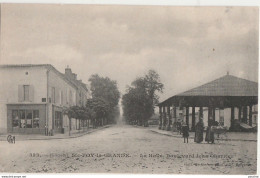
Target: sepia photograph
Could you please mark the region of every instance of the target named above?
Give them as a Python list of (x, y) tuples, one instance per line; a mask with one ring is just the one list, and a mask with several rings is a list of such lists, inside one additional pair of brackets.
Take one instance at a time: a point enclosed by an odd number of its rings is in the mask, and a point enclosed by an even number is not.
[(200, 175), (257, 175), (258, 113), (259, 21), (259, 6), (190, 6), (73, 4), (0, 3), (0, 175), (7, 176), (15, 173), (19, 175), (57, 173), (141, 174)]

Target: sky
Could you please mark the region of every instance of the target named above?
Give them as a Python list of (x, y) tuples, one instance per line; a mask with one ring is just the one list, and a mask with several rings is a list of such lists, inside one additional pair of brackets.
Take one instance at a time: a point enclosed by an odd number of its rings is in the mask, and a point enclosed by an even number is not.
[(126, 88), (136, 77), (144, 75), (150, 69), (156, 70), (159, 75), (164, 86), (164, 93), (160, 95), (160, 101), (184, 91), (198, 86), (223, 76), (228, 72), (232, 75), (258, 82), (258, 52), (259, 26), (258, 7), (186, 7), (162, 6), (82, 5), (1, 4), (1, 53), (0, 64), (51, 64), (62, 73), (68, 65), (86, 84), (93, 73), (116, 80), (121, 94), (125, 93)]

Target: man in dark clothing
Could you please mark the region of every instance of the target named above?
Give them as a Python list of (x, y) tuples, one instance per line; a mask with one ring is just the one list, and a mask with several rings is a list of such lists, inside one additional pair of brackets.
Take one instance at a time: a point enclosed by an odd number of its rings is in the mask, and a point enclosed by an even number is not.
[(184, 140), (184, 144), (186, 139), (188, 144), (189, 130), (189, 129), (188, 125), (184, 124), (186, 125), (182, 125), (182, 131)]
[(203, 119), (200, 119), (198, 123), (196, 124), (195, 129), (195, 133), (194, 142), (199, 143), (201, 143), (203, 140), (203, 134), (204, 128)]

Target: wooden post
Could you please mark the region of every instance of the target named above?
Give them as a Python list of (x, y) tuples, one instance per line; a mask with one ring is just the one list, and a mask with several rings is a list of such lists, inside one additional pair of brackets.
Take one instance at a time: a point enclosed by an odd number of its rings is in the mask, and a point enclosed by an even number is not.
[(159, 116), (160, 114), (159, 119), (159, 129), (162, 129), (162, 108), (163, 107), (159, 106)]
[(165, 106), (163, 106), (163, 122), (162, 129), (165, 130), (166, 128), (166, 117)]
[(177, 122), (177, 115), (176, 106), (173, 107), (174, 111), (173, 112), (174, 122)]
[(229, 130), (231, 131), (234, 130), (234, 107), (231, 107), (231, 125)]
[(191, 130), (194, 131), (195, 131), (195, 107), (192, 107), (192, 125)]
[(171, 116), (170, 110), (170, 106), (167, 106), (167, 112), (168, 116), (167, 129), (165, 130), (169, 131), (170, 130), (171, 120), (172, 119)]
[(250, 105), (249, 108), (249, 125), (252, 126), (252, 105)]
[(239, 106), (238, 110), (239, 108), (239, 120), (241, 123), (241, 106)]
[(247, 124), (247, 106), (243, 106), (243, 121), (242, 122), (246, 124)]
[(214, 122), (215, 120), (215, 107), (212, 108), (212, 114)]
[(186, 109), (186, 123), (189, 128), (189, 107), (185, 107)]
[(208, 124), (210, 119), (210, 118), (212, 115), (212, 108), (210, 107), (208, 107)]

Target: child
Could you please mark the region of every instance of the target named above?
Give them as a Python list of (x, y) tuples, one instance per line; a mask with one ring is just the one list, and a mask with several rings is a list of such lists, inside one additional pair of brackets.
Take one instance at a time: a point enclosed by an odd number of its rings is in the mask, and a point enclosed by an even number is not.
[(186, 142), (185, 142), (187, 138), (187, 143), (188, 143), (189, 132), (189, 128), (188, 125), (184, 124), (183, 126), (182, 124), (182, 130), (184, 141), (185, 144)]

